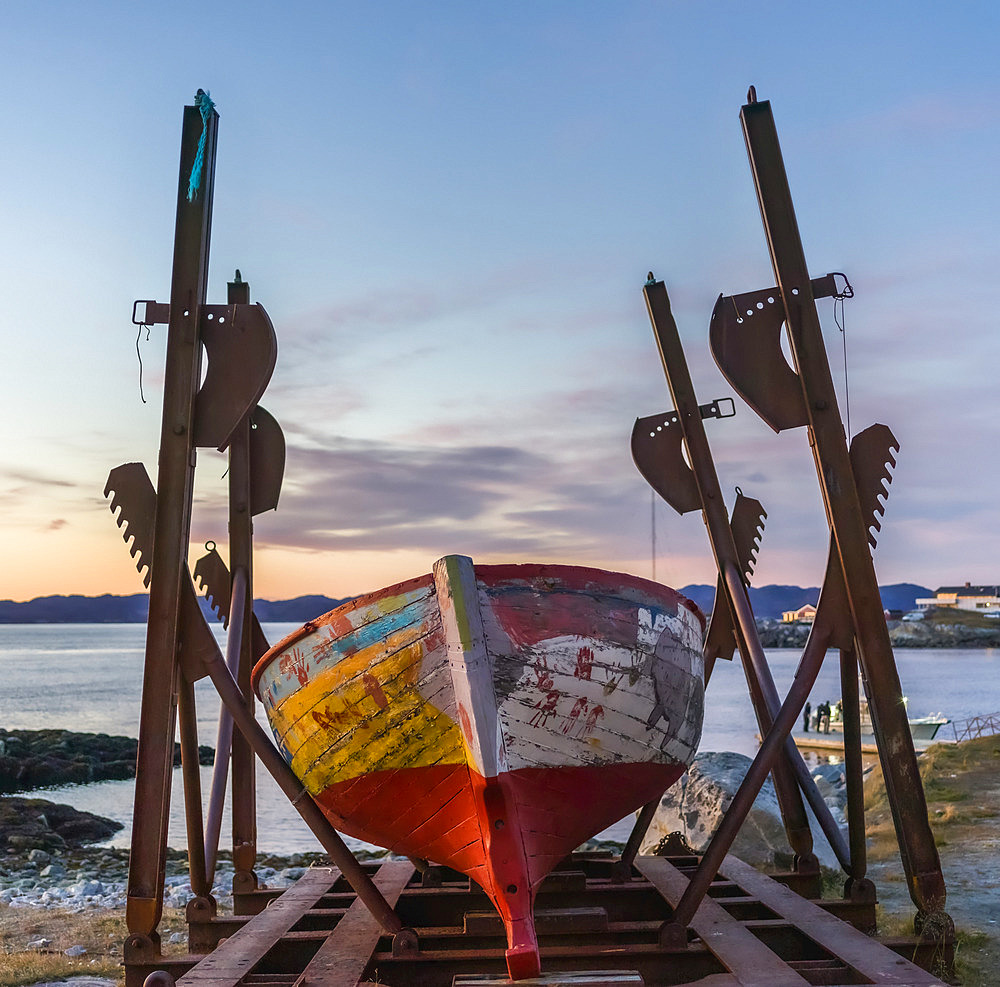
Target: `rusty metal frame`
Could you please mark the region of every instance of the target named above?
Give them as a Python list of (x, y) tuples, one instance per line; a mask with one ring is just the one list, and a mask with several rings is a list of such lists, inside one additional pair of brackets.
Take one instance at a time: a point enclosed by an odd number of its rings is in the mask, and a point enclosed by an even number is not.
[(926, 804), (869, 546), (869, 532), (855, 479), (794, 210), (770, 103), (757, 101), (753, 90), (740, 116), (770, 256), (783, 309), (788, 340), (800, 387), (813, 457), (846, 594), (882, 766), (910, 894), (917, 909), (917, 926), (933, 936), (946, 935), (954, 928), (945, 910), (946, 892), (940, 862), (928, 818)]
[[(875, 901), (808, 900), (792, 889), (799, 877), (793, 873), (766, 877), (730, 855), (692, 918), (688, 936), (681, 942), (664, 941), (663, 926), (674, 914), (698, 861), (689, 855), (641, 858), (637, 869), (622, 877), (615, 874), (616, 861), (607, 854), (574, 854), (539, 888), (538, 925), (544, 965), (556, 983), (587, 985), (718, 985), (909, 984), (915, 987), (941, 987), (943, 982), (922, 968), (935, 960), (934, 946), (909, 936), (883, 945), (869, 937), (875, 922)], [(397, 954), (335, 868), (313, 868), (285, 892), (258, 889), (237, 895), (237, 914), (191, 923), (190, 954), (170, 957), (159, 970), (183, 987), (287, 987), (312, 983), (332, 987), (442, 987), (507, 984), (502, 926), (483, 892), (465, 876), (443, 868), (430, 887), (406, 860), (368, 863), (365, 867), (405, 921), (416, 927), (421, 952)], [(132, 969), (134, 983), (157, 973), (151, 966)]]
[[(218, 115), (190, 105), (184, 112), (170, 305), (149, 301), (142, 304), (144, 323), (167, 320), (168, 334), (159, 466), (156, 491), (141, 464), (126, 464), (112, 471), (106, 487), (140, 571), (146, 568), (150, 594), (126, 917), (128, 932), (125, 947), (127, 978), (134, 983), (136, 970), (163, 962), (158, 931), (162, 911), (175, 728), (179, 725), (192, 899), (186, 908), (189, 922), (211, 922), (218, 914), (212, 891), (227, 766), (232, 774), (234, 888), (237, 893), (256, 890), (255, 757), (259, 757), (356, 892), (379, 929), (392, 935), (397, 951), (415, 948), (415, 939), (302, 786), (254, 718), (250, 675), (254, 661), (268, 647), (252, 608), (252, 516), (276, 506), (284, 459), (284, 441), (275, 420), (256, 404), (273, 370), (276, 351), (273, 328), (262, 307), (249, 304), (249, 287), (239, 276), (230, 284), (227, 306), (205, 304)], [(200, 573), (221, 614), (230, 618), (225, 661), (199, 608), (187, 562), (192, 507), (196, 446), (218, 444), (229, 451), (229, 528), (233, 577), (213, 550)], [(194, 682), (209, 674), (223, 703), (207, 830), (203, 819)], [(187, 181), (197, 155), (203, 156), (201, 187), (191, 199)], [(235, 336), (250, 347), (235, 367), (231, 358)], [(209, 372), (201, 382), (202, 345), (208, 352)]]
[[(360, 865), (255, 720), (249, 670), (268, 645), (253, 610), (252, 517), (277, 503), (285, 450), (278, 424), (257, 404), (274, 366), (274, 330), (237, 272), (225, 307), (205, 304), (217, 123), (214, 110), (205, 123), (198, 107), (186, 107), (184, 116), (171, 304), (144, 303), (144, 322), (169, 322), (159, 474), (155, 491), (140, 463), (113, 469), (107, 488), (150, 592), (125, 951), (127, 987), (166, 985), (263, 985), (470, 984), (505, 971), (502, 928), (483, 895), (467, 878), (422, 860)], [(852, 824), (847, 848), (788, 737), (827, 646), (839, 646), (846, 697), (857, 662), (847, 611), (848, 553), (831, 522), (834, 537), (824, 594), (795, 685), (781, 704), (756, 634), (746, 589), (765, 515), (760, 504), (740, 495), (731, 519), (727, 516), (701, 418), (729, 416), (721, 402), (698, 406), (663, 283), (651, 281), (644, 292), (677, 410), (662, 421), (675, 456), (685, 444), (693, 465), (677, 509), (704, 511), (720, 573), (716, 612), (706, 643), (706, 668), (739, 648), (764, 741), (729, 815), (704, 857), (634, 858), (655, 806), (646, 806), (620, 859), (579, 853), (552, 874), (539, 891), (539, 926), (547, 970), (589, 972), (579, 983), (678, 984), (708, 977), (721, 984), (842, 982), (940, 984), (938, 980), (853, 931), (844, 919), (869, 934), (874, 927), (874, 893), (865, 873), (863, 825)], [(336, 867), (313, 870), (283, 895), (257, 886), (254, 758), (259, 758), (324, 847)], [(229, 524), (232, 574), (212, 546), (194, 572), (229, 629), (224, 658), (199, 608), (187, 562), (196, 446), (229, 449)], [(161, 917), (174, 732), (179, 724), (191, 878), (194, 896), (187, 908), (191, 956), (163, 956), (157, 929)], [(726, 854), (767, 772), (773, 772), (799, 870), (781, 877), (795, 895)], [(223, 702), (207, 828), (203, 820), (193, 683), (207, 674)], [(802, 793), (816, 810), (848, 875), (843, 900), (810, 903), (801, 897), (819, 888)], [(231, 765), (235, 916), (219, 916), (211, 895), (227, 766)], [(848, 800), (855, 821), (860, 815), (860, 726), (847, 715)], [(926, 966), (943, 944), (926, 933), (951, 920), (924, 908), (924, 937), (904, 946)], [(253, 333), (253, 368), (231, 366), (232, 341), (220, 327), (226, 322)], [(878, 437), (851, 451), (852, 485), (878, 468)], [(203, 129), (206, 138), (203, 189), (193, 202), (187, 199), (187, 180)], [(831, 275), (810, 284), (816, 294), (833, 293)], [(860, 488), (856, 496), (863, 522), (874, 512)], [(209, 355), (209, 373), (200, 387), (202, 342)], [(919, 838), (909, 852), (918, 867), (926, 862)], [(922, 870), (914, 884), (923, 893), (934, 887)], [(863, 673), (870, 665), (857, 634)]]

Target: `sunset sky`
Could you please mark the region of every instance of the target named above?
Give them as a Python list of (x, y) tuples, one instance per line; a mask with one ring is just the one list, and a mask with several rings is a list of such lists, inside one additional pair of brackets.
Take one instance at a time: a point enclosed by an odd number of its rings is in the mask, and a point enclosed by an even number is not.
[[(44, 1), (5, 9), (1, 68), (5, 97), (0, 258), (4, 438), (0, 451), (0, 598), (23, 600), (54, 593), (132, 593), (143, 589), (102, 494), (110, 468), (141, 459), (155, 480), (166, 326), (140, 341), (146, 404), (141, 403), (133, 299), (168, 300), (182, 107), (208, 88), (220, 113), (209, 301), (221, 302), (237, 266), (278, 330), (279, 362), (262, 404), (282, 423), (289, 451), (279, 510), (257, 518), (256, 595), (351, 595), (423, 573), (443, 554), (466, 553), (481, 561), (566, 561), (651, 575), (651, 497), (628, 452), (633, 419), (671, 406), (640, 290), (649, 269), (667, 282), (700, 401), (734, 395), (708, 352), (708, 322), (716, 297), (774, 283), (737, 116), (749, 85), (772, 103), (811, 272), (846, 271), (857, 296), (846, 305), (851, 431), (883, 421), (902, 445), (876, 558), (880, 583), (1000, 583), (1000, 301), (1000, 72), (997, 4), (592, 2), (56, 3)], [(769, 514), (755, 583), (819, 584), (828, 535), (805, 429), (775, 435), (737, 398), (737, 417), (707, 424), (723, 487), (760, 498)], [(715, 580), (704, 524), (657, 506), (657, 578), (677, 586)], [(210, 537), (226, 548), (224, 456), (200, 451), (192, 555)], [(844, 395), (843, 342), (828, 299), (819, 303), (835, 379)]]

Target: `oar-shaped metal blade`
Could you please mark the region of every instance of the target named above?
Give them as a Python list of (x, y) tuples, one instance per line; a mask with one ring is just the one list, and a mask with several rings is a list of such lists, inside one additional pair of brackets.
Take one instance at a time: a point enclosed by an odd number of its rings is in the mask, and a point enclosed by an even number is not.
[(676, 412), (666, 412), (635, 420), (631, 438), (631, 447), (633, 459), (640, 473), (658, 494), (680, 514), (701, 509), (701, 502), (694, 474), (684, 458), (682, 446), (683, 432), (679, 424)]
[[(713, 310), (710, 325), (710, 346), (717, 365), (733, 387), (775, 432), (808, 424), (808, 418), (799, 377), (786, 361), (781, 348), (780, 336), (786, 313), (777, 287), (731, 296), (720, 296)], [(832, 296), (836, 291), (834, 274), (811, 280), (814, 298)]]
[(276, 508), (282, 484), (285, 461), (285, 442), (282, 430), (274, 417), (259, 405), (251, 413), (250, 448), (250, 496), (251, 514), (254, 516)]
[(200, 328), (201, 337), (208, 355), (208, 368), (204, 382), (196, 397), (194, 437), (198, 447), (216, 447), (221, 451), (226, 448), (236, 427), (257, 403), (267, 386), (276, 363), (277, 345), (274, 329), (264, 308), (260, 304), (203, 305)]

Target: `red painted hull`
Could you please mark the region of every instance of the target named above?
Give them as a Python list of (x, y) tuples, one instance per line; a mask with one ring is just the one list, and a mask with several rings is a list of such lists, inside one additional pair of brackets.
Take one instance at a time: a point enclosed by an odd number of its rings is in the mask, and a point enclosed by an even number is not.
[[(587, 838), (659, 795), (684, 772), (684, 765), (636, 763), (602, 766), (523, 767), (486, 780), (467, 765), (438, 765), (365, 775), (329, 787), (316, 800), (338, 830), (385, 846), (396, 853), (429, 859), (469, 875), (486, 891), (504, 920), (508, 935), (508, 964), (513, 978), (537, 976), (537, 948), (531, 916), (536, 889), (553, 868)], [(612, 804), (603, 793), (615, 793)]]

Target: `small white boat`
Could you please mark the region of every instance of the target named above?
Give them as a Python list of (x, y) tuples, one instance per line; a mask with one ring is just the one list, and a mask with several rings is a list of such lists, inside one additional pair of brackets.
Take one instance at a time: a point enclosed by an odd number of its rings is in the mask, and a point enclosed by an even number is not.
[[(916, 740), (933, 740), (942, 726), (952, 721), (939, 713), (919, 717), (908, 718), (912, 737)], [(874, 733), (867, 700), (863, 695), (860, 699), (860, 722), (863, 738)], [(841, 733), (844, 727), (842, 720), (830, 720), (830, 731)], [(907, 697), (903, 697), (904, 707), (909, 703)]]

